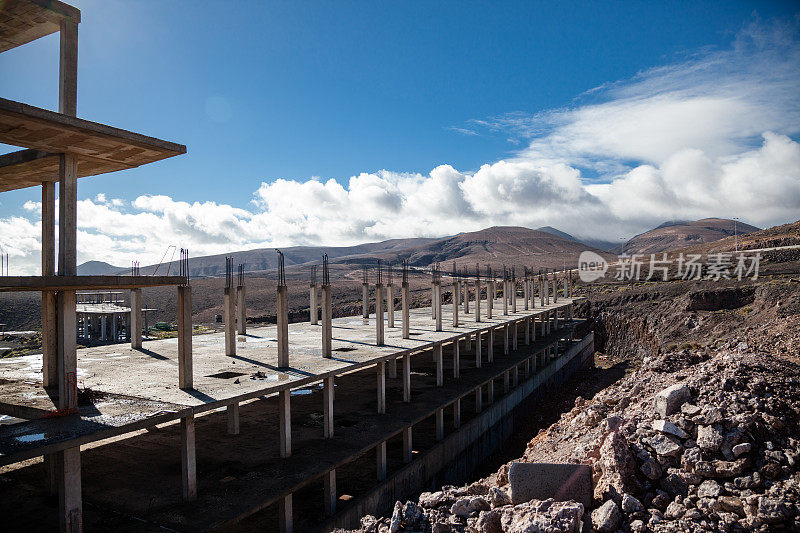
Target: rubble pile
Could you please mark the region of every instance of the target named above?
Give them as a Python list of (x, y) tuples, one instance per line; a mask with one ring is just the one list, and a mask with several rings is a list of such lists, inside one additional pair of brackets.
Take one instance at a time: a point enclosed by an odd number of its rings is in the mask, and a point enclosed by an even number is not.
[(591, 510), (574, 501), (534, 500), (512, 505), (507, 464), (493, 475), (464, 487), (444, 486), (441, 491), (421, 494), (417, 502), (397, 502), (390, 518), (363, 517), (360, 532), (411, 531), (456, 532), (567, 532), (592, 529), (599, 532), (724, 531), (800, 531), (800, 376), (798, 365), (786, 360), (753, 353), (743, 341), (717, 349), (685, 350), (647, 357), (635, 372), (588, 400), (578, 398), (573, 409), (531, 441), (520, 462), (581, 463), (593, 466), (594, 499)]

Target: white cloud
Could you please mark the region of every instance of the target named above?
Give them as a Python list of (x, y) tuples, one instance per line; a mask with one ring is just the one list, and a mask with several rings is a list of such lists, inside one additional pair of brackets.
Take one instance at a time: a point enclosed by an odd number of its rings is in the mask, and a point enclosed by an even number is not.
[[(443, 164), (426, 173), (366, 172), (350, 177), (346, 184), (320, 178), (305, 181), (278, 179), (260, 184), (248, 209), (209, 201), (189, 203), (158, 195), (144, 195), (129, 201), (102, 195), (79, 201), (79, 260), (97, 259), (126, 267), (134, 258), (146, 264), (158, 261), (169, 245), (188, 247), (193, 256), (260, 247), (321, 244), (346, 245), (372, 240), (418, 236), (442, 236), (499, 224), (534, 226), (550, 225), (581, 237), (610, 239), (641, 232), (669, 219), (693, 219), (711, 216), (736, 216), (755, 225), (767, 226), (800, 218), (800, 144), (791, 138), (800, 132), (800, 48), (795, 27), (752, 25), (741, 33), (729, 50), (703, 51), (677, 63), (644, 71), (632, 79), (608, 84), (580, 96), (571, 107), (532, 114), (514, 113), (497, 118), (474, 121), (460, 132), (471, 136), (476, 127), (526, 145), (510, 159), (483, 164), (476, 172), (464, 172)], [(27, 202), (27, 216), (0, 218), (0, 246), (12, 256), (12, 272), (38, 272), (40, 203)]]

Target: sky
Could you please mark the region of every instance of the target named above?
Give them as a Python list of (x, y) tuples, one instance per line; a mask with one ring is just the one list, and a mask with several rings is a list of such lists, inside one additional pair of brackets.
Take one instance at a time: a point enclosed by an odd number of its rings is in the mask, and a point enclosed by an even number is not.
[[(497, 225), (552, 226), (579, 237), (619, 241), (673, 219), (736, 218), (760, 227), (800, 220), (800, 7), (794, 2), (334, 2), (162, 1), (75, 0), (82, 13), (79, 35), (78, 116), (186, 145), (188, 154), (135, 169), (79, 180), (78, 261), (101, 260), (120, 266), (158, 262), (169, 245), (188, 248), (193, 256), (254, 248), (299, 245), (339, 245), (415, 236), (438, 237)], [(0, 55), (0, 96), (49, 109), (57, 109), (58, 37), (53, 35)], [(0, 248), (10, 255), (11, 274), (38, 274), (40, 262), (40, 187), (0, 194)]]

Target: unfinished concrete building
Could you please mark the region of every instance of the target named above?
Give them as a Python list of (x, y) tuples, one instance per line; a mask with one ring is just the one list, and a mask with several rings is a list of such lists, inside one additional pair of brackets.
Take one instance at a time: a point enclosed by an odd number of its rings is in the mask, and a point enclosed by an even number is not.
[[(0, 464), (8, 481), (0, 486), (1, 513), (12, 529), (77, 531), (89, 529), (166, 527), (173, 530), (196, 531), (231, 528), (291, 531), (351, 526), (365, 513), (385, 512), (393, 502), (438, 481), (458, 482), (499, 446), (513, 429), (513, 409), (579, 368), (593, 354), (593, 338), (574, 313), (567, 285), (556, 300), (557, 285), (540, 279), (538, 294), (534, 277), (505, 276), (500, 291), (494, 272), (467, 274), (401, 270), (400, 287), (386, 270), (365, 271), (362, 316), (334, 318), (327, 258), (322, 260), (322, 284), (312, 279), (309, 308), (322, 310), (306, 323), (288, 324), (289, 305), (284, 276), (278, 276), (277, 326), (244, 328), (244, 291), (239, 292), (237, 311), (231, 279), (226, 286), (226, 331), (192, 338), (190, 287), (185, 276), (76, 276), (77, 178), (136, 166), (184, 153), (186, 147), (75, 118), (78, 10), (56, 1), (7, 1), (0, 23), (0, 52), (57, 31), (61, 35), (60, 108), (58, 113), (0, 99), (0, 141), (27, 149), (0, 157), (0, 191), (41, 185), (43, 202), (42, 275), (0, 277), (0, 290), (42, 292), (43, 354), (3, 360), (0, 384), (0, 412), (20, 420), (0, 427)], [(131, 344), (76, 349), (76, 290), (131, 290)], [(177, 284), (179, 339), (141, 341), (141, 287)], [(413, 308), (408, 275), (430, 275), (431, 308)], [(54, 222), (56, 181), (59, 185), (59, 256), (56, 271)], [(59, 493), (58, 512), (47, 505), (47, 491)], [(452, 290), (455, 297), (445, 306), (445, 293)], [(238, 333), (232, 326), (237, 315), (241, 323)]]

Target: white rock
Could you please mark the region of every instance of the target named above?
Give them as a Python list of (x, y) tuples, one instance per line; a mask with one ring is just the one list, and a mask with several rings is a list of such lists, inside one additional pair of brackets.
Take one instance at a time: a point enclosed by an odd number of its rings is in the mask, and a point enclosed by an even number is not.
[(681, 439), (686, 439), (688, 436), (685, 431), (684, 431), (675, 424), (669, 421), (665, 420), (656, 420), (652, 422), (652, 428), (657, 431), (675, 436)]

